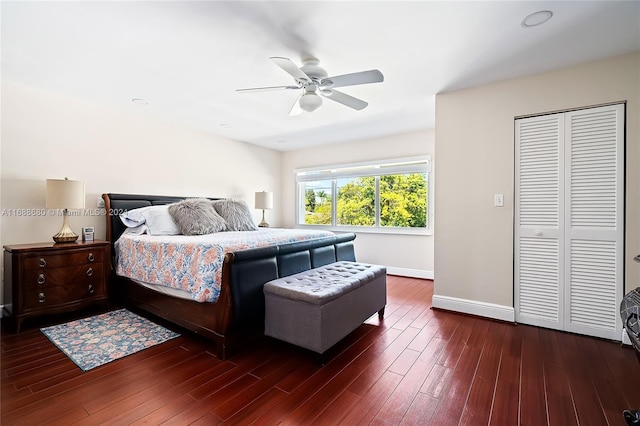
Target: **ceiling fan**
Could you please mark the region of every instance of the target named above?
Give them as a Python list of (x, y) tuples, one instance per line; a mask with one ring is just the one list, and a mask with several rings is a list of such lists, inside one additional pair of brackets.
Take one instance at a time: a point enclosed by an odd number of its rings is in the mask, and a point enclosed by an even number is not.
[(246, 92), (276, 90), (303, 90), (290, 109), (289, 115), (297, 115), (303, 111), (312, 112), (318, 109), (322, 104), (322, 96), (356, 110), (364, 109), (369, 104), (362, 100), (336, 90), (337, 87), (376, 83), (384, 81), (384, 75), (377, 69), (329, 77), (326, 71), (320, 67), (318, 59), (314, 58), (305, 59), (301, 67), (296, 66), (290, 59), (282, 57), (273, 57), (269, 59), (295, 79), (295, 85), (274, 86), (254, 88), (237, 89), (236, 92)]

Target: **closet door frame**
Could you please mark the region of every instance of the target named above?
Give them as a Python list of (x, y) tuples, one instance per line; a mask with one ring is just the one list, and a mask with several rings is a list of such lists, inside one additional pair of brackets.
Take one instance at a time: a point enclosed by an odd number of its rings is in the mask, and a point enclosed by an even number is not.
[[(516, 118), (515, 124), (514, 271), (514, 304), (517, 322), (616, 340), (621, 340), (622, 327), (617, 308), (623, 296), (624, 288), (624, 248), (625, 106), (624, 102), (528, 117)], [(585, 225), (572, 218), (572, 117), (610, 111), (616, 113), (615, 160), (615, 226), (605, 223), (602, 227)], [(531, 207), (537, 196), (526, 192), (531, 186), (531, 175), (523, 178), (521, 167), (531, 171), (531, 154), (523, 147), (522, 136), (522, 126), (534, 127), (557, 118), (558, 151), (555, 157), (539, 148), (540, 158), (533, 157), (532, 164), (537, 167), (541, 159), (552, 158), (558, 162), (556, 180), (558, 187), (557, 223), (532, 220), (530, 214), (538, 209), (548, 218), (553, 209), (544, 209), (550, 202), (541, 195), (539, 206)], [(602, 250), (603, 268), (615, 269), (614, 283), (597, 277), (600, 250)], [(539, 171), (535, 169), (533, 182), (540, 178), (543, 191), (549, 184), (549, 176), (538, 178)], [(577, 201), (577, 216), (581, 214), (579, 203), (590, 202), (588, 196)], [(598, 163), (586, 161), (599, 173)], [(554, 294), (553, 281), (557, 277), (557, 294)], [(552, 298), (556, 306), (544, 306)], [(599, 306), (606, 306), (606, 312), (597, 312)], [(602, 298), (597, 285), (603, 285)], [(596, 149), (586, 157), (599, 154)], [(587, 277), (593, 272), (593, 284)], [(599, 209), (597, 196), (594, 211)], [(577, 182), (589, 173), (575, 178)], [(595, 309), (586, 306), (593, 301)], [(616, 261), (607, 263), (614, 256)], [(591, 310), (596, 313), (591, 318)], [(538, 260), (541, 267), (536, 268)], [(572, 243), (575, 250), (572, 254)]]

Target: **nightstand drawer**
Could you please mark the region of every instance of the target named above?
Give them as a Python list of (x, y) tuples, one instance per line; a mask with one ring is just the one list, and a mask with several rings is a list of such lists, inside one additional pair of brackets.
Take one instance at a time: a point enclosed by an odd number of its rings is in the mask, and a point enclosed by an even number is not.
[(24, 270), (36, 270), (52, 268), (58, 268), (64, 266), (79, 265), (95, 263), (103, 261), (103, 250), (82, 250), (60, 254), (49, 254), (25, 257), (24, 262)]
[(32, 289), (47, 288), (57, 286), (88, 284), (97, 281), (102, 282), (103, 278), (103, 263), (95, 263), (95, 264), (57, 268), (46, 268), (42, 270), (27, 270), (24, 274), (24, 283), (25, 289)]
[(104, 295), (103, 282), (97, 281), (92, 283), (79, 285), (60, 286), (36, 290), (29, 290), (25, 291), (25, 297), (24, 304), (25, 310), (40, 309), (45, 309), (54, 306), (62, 305), (84, 300), (93, 297), (101, 297)]

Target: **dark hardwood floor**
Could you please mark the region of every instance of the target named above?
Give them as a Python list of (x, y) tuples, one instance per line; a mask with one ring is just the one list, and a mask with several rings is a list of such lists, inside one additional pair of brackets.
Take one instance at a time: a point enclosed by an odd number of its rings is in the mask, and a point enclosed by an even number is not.
[(388, 279), (388, 303), (383, 323), (374, 316), (331, 350), (328, 362), (321, 368), (312, 353), (266, 338), (226, 361), (217, 360), (209, 351), (212, 347), (202, 338), (183, 332), (181, 337), (84, 373), (61, 352), (33, 324), (17, 335), (1, 333), (1, 425), (141, 424), (285, 424), (296, 425), (317, 424), (514, 425), (624, 425), (623, 409), (640, 408), (640, 365), (632, 349), (613, 342), (522, 325), (515, 325), (431, 309), (433, 282), (392, 276)]

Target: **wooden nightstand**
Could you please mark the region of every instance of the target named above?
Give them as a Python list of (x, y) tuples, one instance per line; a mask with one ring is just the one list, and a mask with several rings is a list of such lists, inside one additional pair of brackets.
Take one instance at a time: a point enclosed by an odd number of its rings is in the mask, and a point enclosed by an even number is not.
[(5, 313), (12, 317), (15, 332), (19, 332), (23, 320), (31, 317), (72, 311), (96, 303), (107, 303), (107, 286), (109, 258), (109, 243), (105, 241), (94, 241), (62, 244), (44, 243), (13, 245), (4, 246), (4, 295)]

